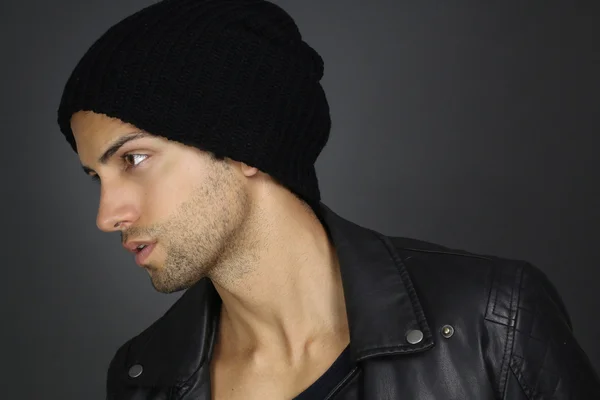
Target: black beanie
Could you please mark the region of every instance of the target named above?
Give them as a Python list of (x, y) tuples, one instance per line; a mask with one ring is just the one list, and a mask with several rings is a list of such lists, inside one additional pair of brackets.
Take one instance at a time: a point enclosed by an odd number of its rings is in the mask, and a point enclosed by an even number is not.
[(263, 0), (165, 0), (147, 7), (114, 25), (91, 46), (75, 68), (66, 84), (58, 111), (58, 125), (73, 149), (77, 151), (70, 123), (71, 116), (78, 111), (92, 111), (122, 120), (148, 132), (251, 165), (268, 174), (315, 208), (319, 204), (320, 194), (314, 163), (328, 140), (331, 123), (327, 100), (319, 82), (323, 74), (323, 61), (317, 52), (304, 42), (293, 19), (277, 5)]

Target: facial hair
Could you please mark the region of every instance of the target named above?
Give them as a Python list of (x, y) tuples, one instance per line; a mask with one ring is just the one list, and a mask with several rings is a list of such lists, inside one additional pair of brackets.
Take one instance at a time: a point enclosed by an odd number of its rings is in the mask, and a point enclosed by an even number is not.
[(243, 241), (241, 237), (249, 237), (241, 232), (247, 224), (250, 212), (250, 201), (248, 193), (242, 188), (230, 166), (224, 162), (216, 161), (204, 182), (193, 187), (190, 198), (182, 202), (168, 220), (145, 228), (133, 228), (127, 232), (125, 236), (154, 238), (165, 250), (166, 256), (161, 266), (155, 261), (145, 266), (148, 271), (153, 286), (158, 292), (171, 293), (187, 289), (203, 278), (209, 276), (219, 268), (227, 268), (227, 271), (220, 271), (219, 275), (226, 276), (243, 273), (246, 264), (240, 260), (231, 262), (226, 266), (222, 265), (225, 258), (235, 260), (235, 254)]

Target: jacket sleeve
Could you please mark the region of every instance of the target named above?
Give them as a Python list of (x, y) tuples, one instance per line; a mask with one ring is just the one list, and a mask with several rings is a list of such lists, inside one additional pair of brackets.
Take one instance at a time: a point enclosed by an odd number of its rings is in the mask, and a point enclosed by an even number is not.
[(523, 268), (517, 305), (512, 347), (510, 348), (509, 374), (504, 399), (508, 400), (519, 399), (539, 400), (552, 399), (561, 400), (600, 399), (600, 380), (589, 359), (574, 337), (569, 315), (558, 292), (543, 272), (527, 262)]

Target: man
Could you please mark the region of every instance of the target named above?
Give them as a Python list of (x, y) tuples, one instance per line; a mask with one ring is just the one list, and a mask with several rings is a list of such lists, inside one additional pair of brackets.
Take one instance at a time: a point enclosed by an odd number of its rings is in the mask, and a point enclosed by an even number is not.
[(386, 236), (349, 222), (321, 203), (314, 163), (330, 135), (329, 108), (320, 83), (323, 72), (322, 58), (303, 41), (292, 19), (281, 8), (263, 0), (167, 0), (150, 6), (116, 24), (95, 43), (77, 65), (65, 87), (58, 114), (59, 127), (79, 156), (85, 171), (102, 184), (97, 224), (104, 232), (121, 231), (123, 245), (147, 271), (156, 290), (167, 293), (188, 289), (162, 318), (118, 349), (108, 369), (107, 399), (339, 399), (513, 399), (600, 399), (600, 380), (574, 338), (569, 317), (557, 292), (541, 271), (526, 262), (474, 254), (416, 240)]

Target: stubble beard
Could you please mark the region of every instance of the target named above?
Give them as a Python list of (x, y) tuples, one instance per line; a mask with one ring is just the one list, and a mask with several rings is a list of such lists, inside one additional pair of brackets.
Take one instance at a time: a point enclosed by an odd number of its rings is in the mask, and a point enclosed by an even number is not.
[[(165, 249), (166, 257), (162, 265), (148, 265), (148, 270), (153, 288), (162, 293), (171, 293), (187, 289), (203, 278), (208, 277), (218, 269), (233, 269), (232, 265), (223, 266), (223, 258), (236, 253), (236, 248), (241, 245), (241, 232), (248, 221), (250, 206), (249, 196), (239, 184), (226, 165), (211, 175), (205, 184), (194, 188), (190, 199), (180, 205), (177, 211), (168, 222), (151, 229), (149, 237), (156, 237)], [(229, 271), (225, 274), (241, 273), (242, 266), (239, 271)]]

